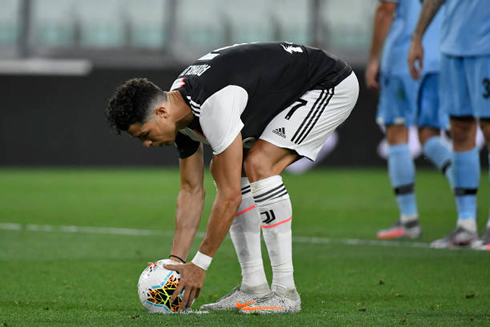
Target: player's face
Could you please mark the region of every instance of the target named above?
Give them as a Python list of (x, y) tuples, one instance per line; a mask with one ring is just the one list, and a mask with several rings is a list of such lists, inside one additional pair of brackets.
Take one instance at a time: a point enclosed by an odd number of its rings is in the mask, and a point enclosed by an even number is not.
[(160, 112), (158, 108), (154, 117), (153, 117), (147, 122), (143, 124), (136, 123), (131, 125), (130, 126), (127, 132), (132, 136), (139, 139), (145, 147), (161, 147), (165, 145), (172, 145), (175, 141), (177, 130), (175, 124), (172, 124), (165, 112)]

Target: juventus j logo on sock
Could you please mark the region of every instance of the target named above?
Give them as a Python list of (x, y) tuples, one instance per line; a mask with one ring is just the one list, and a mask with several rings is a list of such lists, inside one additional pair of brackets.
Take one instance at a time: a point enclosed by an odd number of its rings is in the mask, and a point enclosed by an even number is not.
[(269, 211), (262, 212), (261, 215), (265, 215), (267, 217), (261, 221), (265, 224), (268, 224), (275, 220), (276, 218), (273, 210), (269, 210)]

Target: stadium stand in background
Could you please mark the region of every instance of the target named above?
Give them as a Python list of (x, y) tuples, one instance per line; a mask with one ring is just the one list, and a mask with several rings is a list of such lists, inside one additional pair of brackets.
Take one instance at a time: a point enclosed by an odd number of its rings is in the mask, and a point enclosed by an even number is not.
[(198, 53), (204, 53), (215, 48), (234, 43), (261, 41), (283, 40), (314, 45), (328, 49), (354, 64), (363, 63), (366, 59), (372, 21), (372, 9), (377, 0), (312, 0), (306, 1), (284, 0), (252, 0), (248, 1), (232, 0), (225, 1), (211, 0), (195, 1), (191, 0), (0, 0), (0, 59), (10, 59), (31, 57), (54, 58), (85, 58), (101, 66), (114, 65), (157, 66), (175, 62), (176, 58), (182, 61), (188, 61)]
[[(124, 79), (144, 76), (158, 82), (163, 88), (170, 87), (176, 75), (199, 55), (231, 44), (258, 41), (287, 41), (320, 47), (347, 61), (358, 74), (362, 74), (369, 51), (374, 10), (378, 0), (229, 0), (225, 1), (209, 0), (0, 0), (0, 85), (8, 87), (10, 96), (1, 98), (0, 106), (12, 110), (0, 112), (0, 119), (5, 127), (0, 143), (4, 153), (0, 161), (0, 165), (80, 164), (175, 165), (173, 161), (154, 153), (139, 154), (144, 149), (134, 148), (135, 154), (128, 157), (126, 148), (116, 148), (112, 139), (104, 134), (106, 128), (100, 116), (100, 108), (105, 106), (113, 85)], [(377, 100), (377, 93), (361, 91), (358, 111), (354, 111), (349, 124), (345, 124), (332, 146), (326, 147), (325, 158), (321, 164), (333, 166), (380, 166), (386, 162), (374, 151), (384, 136), (376, 125), (364, 123), (372, 120)], [(29, 117), (27, 128), (37, 135), (38, 142), (35, 150), (27, 139), (19, 143), (11, 140), (14, 126), (24, 121), (25, 108), (33, 107), (30, 101), (36, 105), (42, 100), (44, 110), (33, 112), (40, 117)], [(63, 120), (65, 137), (48, 133), (61, 123), (61, 114), (68, 106), (77, 119)], [(92, 139), (82, 136), (87, 124), (96, 125)], [(21, 104), (16, 101), (17, 94), (22, 94), (27, 100)], [(39, 118), (50, 123), (46, 125), (35, 124)], [(24, 89), (29, 89), (29, 96), (25, 96)], [(360, 136), (364, 143), (357, 142)]]

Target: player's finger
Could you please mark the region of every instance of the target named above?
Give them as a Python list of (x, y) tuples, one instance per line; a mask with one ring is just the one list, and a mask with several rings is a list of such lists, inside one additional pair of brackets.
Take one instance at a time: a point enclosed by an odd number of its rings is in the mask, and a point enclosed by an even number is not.
[(185, 293), (184, 291), (184, 295), (181, 304), (179, 308), (179, 311), (183, 310), (187, 308), (187, 303), (188, 305), (190, 295), (192, 294), (193, 288), (189, 288), (188, 290), (187, 288)]
[(371, 88), (372, 86), (372, 80), (371, 78), (367, 73), (366, 78), (366, 84), (368, 88)]
[(177, 269), (177, 265), (174, 265), (164, 264), (163, 267), (164, 268), (166, 269), (175, 271)]
[(369, 87), (370, 82), (370, 78), (369, 73), (370, 72), (366, 71), (365, 78), (365, 84)]
[(373, 74), (372, 72), (368, 72), (366, 75), (366, 83), (368, 87), (368, 88), (373, 89), (378, 89), (377, 74)]
[(416, 73), (415, 68), (414, 68), (412, 63), (410, 63), (409, 68), (410, 74), (413, 79), (416, 79)]
[(412, 72), (413, 74), (414, 63), (412, 51), (410, 51), (408, 56), (407, 59), (407, 63), (408, 65), (409, 71), (413, 78)]
[(200, 287), (199, 289), (196, 290), (196, 294), (194, 299), (198, 299), (201, 291)]
[(194, 301), (196, 292), (196, 289), (193, 288), (189, 293), (188, 299), (186, 303), (185, 309), (186, 307), (186, 309), (191, 307)]
[(177, 271), (178, 267), (182, 265), (166, 264), (164, 264), (163, 267), (168, 270)]
[[(418, 80), (420, 76), (420, 70), (415, 64), (414, 62), (413, 77), (414, 79)], [(420, 64), (419, 65), (420, 67)]]
[(181, 280), (178, 285), (178, 286), (172, 295), (172, 296), (170, 300), (172, 302), (174, 302), (182, 291), (185, 290), (185, 283)]
[(408, 52), (407, 62), (410, 74), (413, 79), (416, 79), (416, 75), (417, 75), (415, 63), (416, 63), (417, 57), (414, 43), (413, 42), (410, 46), (409, 53)]
[(418, 73), (417, 69), (415, 65), (415, 61), (416, 61), (414, 57), (413, 56), (409, 56), (408, 61), (410, 73), (413, 79), (418, 79)]

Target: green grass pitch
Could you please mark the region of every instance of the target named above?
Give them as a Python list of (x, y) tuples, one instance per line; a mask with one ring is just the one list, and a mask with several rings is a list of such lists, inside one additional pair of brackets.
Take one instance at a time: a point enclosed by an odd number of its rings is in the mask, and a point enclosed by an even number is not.
[[(444, 236), (454, 228), (456, 217), (454, 202), (444, 177), (435, 171), (418, 171), (417, 176), (417, 198), (424, 235), (421, 240), (374, 244), (347, 240), (373, 240), (377, 229), (390, 226), (397, 217), (397, 209), (385, 170), (319, 170), (300, 176), (284, 175), (293, 205), (293, 246), (296, 284), (302, 297), (302, 313), (291, 315), (242, 316), (237, 311), (196, 315), (162, 315), (146, 313), (137, 296), (136, 285), (139, 275), (149, 261), (166, 257), (169, 253), (174, 225), (173, 219), (179, 180), (178, 170), (172, 169), (48, 169), (36, 170), (2, 169), (0, 175), (0, 326), (78, 325), (97, 326), (347, 326), (453, 326), (490, 326), (490, 253), (468, 250), (436, 250), (425, 247), (431, 240)], [(240, 270), (231, 242), (226, 238), (209, 269), (201, 296), (194, 305), (195, 310), (204, 303), (216, 300), (240, 282)], [(479, 225), (481, 233), (488, 216), (488, 178), (484, 173), (479, 194)], [(81, 229), (77, 231), (59, 226), (104, 227), (159, 231), (150, 235), (132, 235), (95, 232), (101, 229)], [(208, 173), (205, 180), (207, 191), (206, 207), (201, 227), (203, 231), (214, 193), (211, 177)], [(264, 247), (264, 259), (270, 281), (270, 268)], [(199, 240), (195, 241), (191, 255), (195, 253)]]

